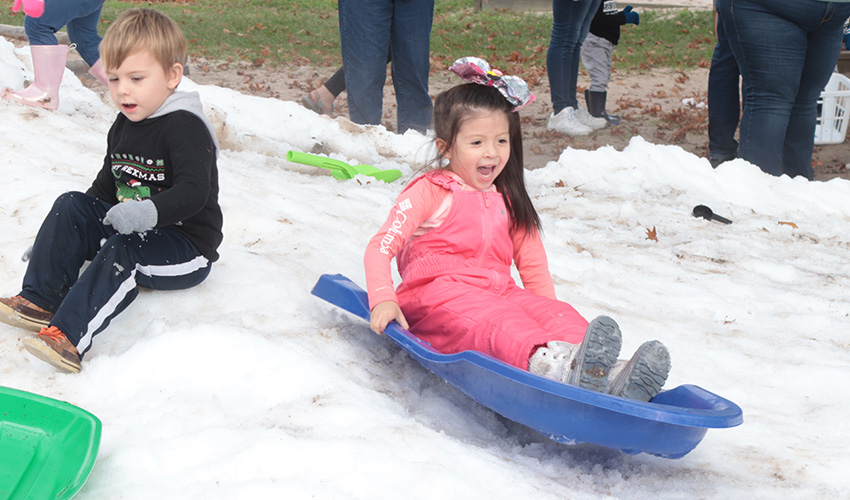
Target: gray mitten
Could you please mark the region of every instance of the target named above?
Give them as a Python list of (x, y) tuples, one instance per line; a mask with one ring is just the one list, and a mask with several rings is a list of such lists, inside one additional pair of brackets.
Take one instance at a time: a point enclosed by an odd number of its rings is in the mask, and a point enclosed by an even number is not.
[(158, 216), (154, 203), (150, 199), (146, 199), (141, 201), (129, 200), (119, 203), (110, 208), (103, 220), (104, 224), (113, 226), (116, 231), (122, 234), (129, 234), (133, 232), (144, 232), (148, 230), (153, 229), (157, 222)]

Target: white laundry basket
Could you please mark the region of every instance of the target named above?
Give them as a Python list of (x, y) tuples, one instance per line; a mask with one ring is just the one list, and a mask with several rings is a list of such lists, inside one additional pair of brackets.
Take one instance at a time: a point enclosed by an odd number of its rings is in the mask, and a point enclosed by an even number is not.
[(848, 123), (848, 106), (850, 106), (850, 78), (838, 73), (833, 73), (818, 101), (819, 113), (815, 130), (814, 144), (818, 145), (829, 144), (840, 144), (845, 140)]

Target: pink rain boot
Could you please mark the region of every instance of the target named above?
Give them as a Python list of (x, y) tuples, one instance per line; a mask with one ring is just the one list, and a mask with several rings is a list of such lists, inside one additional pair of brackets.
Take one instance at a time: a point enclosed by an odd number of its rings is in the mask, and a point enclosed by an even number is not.
[(99, 58), (90, 68), (88, 72), (105, 86), (108, 86), (108, 79), (105, 70), (103, 66), (102, 59)]
[(16, 91), (8, 88), (4, 89), (2, 94), (3, 98), (31, 106), (52, 110), (57, 109), (59, 104), (58, 93), (60, 85), (64, 72), (68, 49), (68, 45), (36, 45), (31, 48), (35, 78), (33, 83), (24, 90)]

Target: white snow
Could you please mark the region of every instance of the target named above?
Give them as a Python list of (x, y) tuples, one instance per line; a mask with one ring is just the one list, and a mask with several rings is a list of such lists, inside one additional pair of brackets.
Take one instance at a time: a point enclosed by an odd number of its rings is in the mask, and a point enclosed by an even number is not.
[[(68, 401), (92, 412), (104, 423), (99, 457), (78, 499), (397, 499), (534, 499), (850, 498), (850, 426), (846, 425), (850, 399), (850, 181), (818, 182), (773, 177), (738, 159), (713, 170), (707, 161), (674, 146), (654, 145), (636, 136), (626, 149), (565, 150), (557, 161), (527, 172), (527, 184), (544, 223), (546, 245), (558, 295), (588, 317), (611, 314), (624, 330), (624, 356), (645, 340), (660, 338), (670, 349), (674, 365), (667, 387), (693, 383), (732, 400), (744, 408), (743, 426), (711, 430), (696, 449), (678, 461), (623, 453), (590, 445), (563, 446), (481, 407), (421, 367), (386, 338), (372, 334), (365, 323), (313, 297), (309, 291), (322, 273), (344, 273), (363, 286), (362, 254), (367, 241), (383, 221), (397, 194), (433, 153), (427, 138), (412, 132), (402, 136), (317, 115), (292, 102), (246, 96), (224, 88), (195, 85), (186, 78), (181, 89), (199, 91), (221, 139), (220, 173), (226, 237), (209, 279), (194, 289), (172, 292), (146, 292), (95, 341), (79, 375), (63, 374), (24, 352), (20, 341), (30, 333), (0, 323), (0, 384)], [(17, 294), (26, 265), (20, 260), (56, 196), (67, 190), (85, 190), (102, 164), (106, 133), (117, 112), (66, 70), (58, 112), (47, 112), (0, 101), (3, 187), (0, 191), (0, 294)], [(338, 182), (325, 171), (284, 161), (289, 148), (309, 152), (319, 143), (340, 160), (402, 170), (404, 178), (388, 185), (365, 176)], [(0, 39), (0, 83), (16, 85), (32, 77), (28, 52)], [(699, 203), (734, 221), (730, 226), (691, 217), (691, 209)]]

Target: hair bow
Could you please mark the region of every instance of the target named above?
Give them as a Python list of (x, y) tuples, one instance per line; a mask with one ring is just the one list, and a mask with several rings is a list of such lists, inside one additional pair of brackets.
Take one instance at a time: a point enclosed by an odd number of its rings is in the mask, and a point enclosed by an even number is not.
[(523, 108), (535, 100), (534, 96), (530, 91), (526, 82), (520, 77), (505, 75), (501, 72), (491, 68), (487, 61), (476, 57), (463, 57), (454, 62), (449, 69), (466, 81), (494, 87), (514, 106), (513, 111), (517, 111)]

